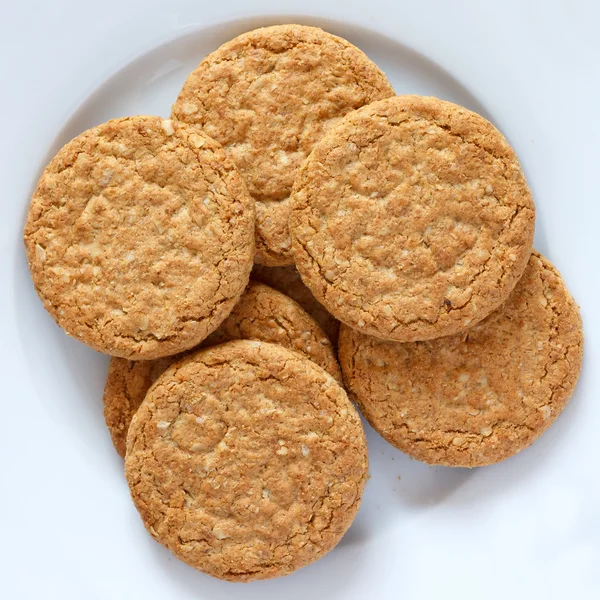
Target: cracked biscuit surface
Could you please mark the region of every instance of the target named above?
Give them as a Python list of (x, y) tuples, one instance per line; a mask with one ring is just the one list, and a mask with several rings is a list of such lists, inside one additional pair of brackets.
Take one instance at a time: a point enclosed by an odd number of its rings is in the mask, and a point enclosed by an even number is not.
[(534, 251), (523, 276), (505, 304), (479, 324), (462, 334), (424, 342), (406, 343), (385, 342), (341, 326), (339, 353), (345, 381), (351, 394), (370, 423), (387, 441), (413, 457), (431, 464), (470, 467), (492, 464), (508, 457), (527, 447), (544, 432), (562, 411), (573, 391), (581, 369), (583, 346), (583, 331), (578, 309), (556, 269), (538, 253)]
[[(251, 281), (232, 312), (219, 327), (200, 346), (206, 347), (238, 339), (251, 339), (279, 344), (286, 348), (300, 352), (324, 369), (341, 384), (341, 373), (332, 345), (314, 319), (289, 297), (265, 285)], [(103, 398), (105, 420), (116, 449), (121, 456), (125, 455), (127, 433), (131, 420), (151, 386), (166, 369), (184, 356), (176, 355), (170, 357), (145, 361), (132, 361), (115, 357), (111, 359)]]
[(239, 298), (247, 284), (253, 260), (254, 207), (242, 179), (220, 145), (193, 126), (150, 116), (139, 116), (113, 120), (86, 131), (64, 146), (47, 166), (33, 196), (24, 232), (28, 261), (35, 287), (47, 310), (67, 333), (104, 353), (127, 358), (146, 359), (169, 355), (195, 346), (222, 322)]
[(337, 347), (340, 324), (314, 296), (303, 282), (296, 268), (292, 265), (277, 267), (268, 267), (259, 264), (255, 264), (252, 271), (251, 278), (268, 285), (285, 294), (296, 301), (300, 306), (314, 318), (326, 334), (334, 347)]
[(363, 52), (345, 40), (317, 28), (291, 24), (267, 27), (245, 33), (228, 42), (204, 59), (186, 81), (172, 110), (173, 118), (198, 125), (224, 146), (240, 171), (256, 204), (257, 219), (256, 234), (257, 262), (273, 266), (293, 263), (288, 227), (289, 197), (295, 176), (314, 145), (328, 128), (348, 112), (395, 93), (383, 73)]
[(354, 519), (360, 503), (368, 469), (366, 441), (359, 416), (343, 390), (330, 375), (303, 356), (273, 344), (243, 340), (203, 350), (169, 368), (152, 387), (132, 421), (127, 440), (126, 475), (135, 504), (149, 532), (177, 556), (191, 566), (219, 578), (236, 581), (270, 578), (288, 574), (324, 555), (337, 544)]
[(296, 265), (306, 285), (334, 316), (355, 329), (380, 338), (401, 341), (425, 340), (460, 332), (484, 318), (505, 300), (526, 267), (532, 246), (535, 214), (534, 203), (515, 154), (500, 132), (484, 118), (457, 105), (433, 98), (414, 96), (400, 96), (376, 102), (349, 115), (321, 139), (302, 168), (294, 185), (290, 223)]

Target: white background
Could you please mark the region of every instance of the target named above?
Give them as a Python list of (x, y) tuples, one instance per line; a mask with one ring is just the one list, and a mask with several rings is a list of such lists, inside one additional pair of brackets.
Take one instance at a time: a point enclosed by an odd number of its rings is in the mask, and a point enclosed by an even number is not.
[[(599, 239), (600, 101), (600, 3), (596, 0), (546, 0), (293, 1), (104, 0), (92, 3), (79, 0), (2, 1), (0, 46), (1, 93), (0, 194), (3, 210), (0, 227), (2, 353), (0, 519), (0, 597), (10, 599), (269, 598), (396, 598), (401, 599), (600, 598), (600, 382)], [(147, 536), (130, 502), (119, 459), (103, 426), (101, 400), (106, 360), (62, 336), (38, 303), (29, 283), (20, 236), (29, 196), (50, 151), (79, 126), (139, 101), (140, 111), (163, 105), (151, 86), (151, 60), (161, 60), (167, 71), (155, 74), (161, 85), (173, 86), (183, 67), (175, 65), (171, 82), (164, 50), (104, 86), (66, 128), (62, 127), (92, 92), (128, 63), (169, 40), (174, 51), (189, 54), (193, 31), (204, 31), (198, 49), (211, 46), (209, 25), (261, 15), (265, 23), (332, 20), (363, 27), (357, 36), (376, 51), (382, 35), (390, 38), (380, 55), (389, 71), (394, 47), (416, 92), (438, 89), (486, 113), (512, 141), (524, 166), (538, 206), (536, 245), (559, 267), (582, 310), (586, 336), (584, 371), (574, 398), (556, 424), (532, 448), (497, 466), (472, 471), (431, 468), (409, 460), (370, 432), (371, 477), (358, 519), (339, 547), (318, 563), (282, 580), (244, 585), (217, 582), (179, 563)]]

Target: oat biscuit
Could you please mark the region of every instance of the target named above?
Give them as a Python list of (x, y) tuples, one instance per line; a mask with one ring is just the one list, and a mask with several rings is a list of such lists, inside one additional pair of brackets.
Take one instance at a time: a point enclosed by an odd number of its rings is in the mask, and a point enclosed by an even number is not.
[(111, 357), (103, 396), (104, 412), (104, 418), (115, 448), (121, 457), (125, 457), (127, 432), (132, 419), (146, 395), (151, 386), (166, 369), (179, 360), (184, 357), (185, 353), (153, 360), (132, 361), (117, 357)]
[(250, 31), (225, 44), (204, 59), (186, 81), (172, 110), (173, 118), (199, 125), (226, 148), (245, 180), (251, 195), (256, 200), (257, 222), (257, 261), (271, 266), (293, 264), (288, 228), (289, 196), (296, 173), (315, 143), (327, 128), (348, 112), (377, 100), (393, 95), (393, 89), (385, 76), (367, 56), (347, 41), (316, 28), (297, 25), (280, 25)]
[(205, 349), (172, 366), (153, 385), (132, 421), (127, 440), (126, 475), (135, 504), (149, 532), (185, 563), (216, 577), (233, 581), (245, 581), (283, 576), (323, 556), (336, 545), (356, 516), (367, 475), (368, 464), (366, 442), (359, 416), (343, 390), (330, 375), (303, 356), (273, 344), (243, 340)]
[(342, 380), (340, 368), (331, 343), (315, 319), (290, 297), (264, 284), (251, 281), (244, 294), (230, 315), (215, 332), (208, 337), (203, 344), (208, 346), (239, 339), (255, 340), (278, 344), (286, 348), (300, 352), (325, 370), (341, 384)]
[(25, 229), (25, 244), (33, 281), (46, 309), (66, 332), (102, 352), (127, 358), (146, 359), (169, 355), (193, 347), (214, 330), (228, 314), (246, 287), (253, 260), (254, 207), (242, 180), (221, 146), (195, 127), (156, 117), (140, 116), (113, 120), (84, 132), (62, 148), (45, 169), (32, 200)]
[(279, 267), (268, 267), (259, 264), (255, 264), (252, 271), (251, 278), (274, 288), (292, 298), (307, 312), (314, 318), (326, 334), (334, 347), (337, 347), (337, 342), (339, 331), (339, 321), (330, 314), (321, 303), (316, 300), (312, 293), (304, 284), (295, 266), (291, 265)]
[(583, 344), (582, 327), (578, 309), (555, 268), (537, 252), (533, 252), (523, 276), (505, 304), (479, 324), (462, 334), (429, 341), (404, 344), (377, 340), (342, 325), (339, 348), (340, 359), (346, 384), (369, 422), (387, 441), (413, 457), (431, 464), (470, 467), (486, 465), (501, 461), (527, 447), (544, 432), (562, 411), (573, 391), (581, 368)]
[[(341, 374), (334, 351), (325, 334), (311, 316), (289, 297), (261, 283), (250, 282), (235, 308), (215, 332), (202, 342), (201, 347), (214, 345), (237, 339), (251, 339), (280, 344), (284, 347), (300, 352), (324, 369), (341, 384)], [(127, 431), (132, 418), (154, 381), (172, 364), (182, 358), (182, 354), (152, 361), (131, 361), (120, 358), (111, 358), (103, 399), (105, 419), (115, 447), (121, 456), (125, 456)]]
[(532, 197), (515, 154), (500, 132), (482, 117), (459, 106), (438, 99), (415, 96), (402, 96), (383, 100), (350, 114), (322, 138), (300, 171), (294, 186), (290, 224), (296, 265), (306, 285), (333, 315), (348, 325), (372, 336), (404, 342), (431, 339), (460, 332), (487, 316), (506, 299), (526, 267), (532, 245), (535, 213)]

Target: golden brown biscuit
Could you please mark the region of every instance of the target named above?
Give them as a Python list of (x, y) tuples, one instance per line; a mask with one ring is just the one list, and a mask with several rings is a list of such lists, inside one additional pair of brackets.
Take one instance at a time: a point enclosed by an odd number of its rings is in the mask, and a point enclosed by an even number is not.
[(228, 318), (222, 323), (220, 327), (203, 342), (205, 346), (219, 344), (238, 339), (255, 340), (278, 344), (288, 349), (300, 352), (325, 370), (342, 385), (342, 377), (338, 362), (330, 341), (315, 319), (290, 297), (264, 284), (251, 281), (242, 297)]
[[(300, 352), (324, 369), (341, 384), (341, 372), (333, 349), (325, 334), (312, 317), (303, 310), (295, 301), (281, 293), (260, 283), (251, 282), (230, 315), (215, 332), (202, 342), (201, 347), (210, 346), (237, 339), (251, 339), (280, 344), (286, 348)], [(130, 361), (120, 358), (111, 358), (103, 399), (105, 420), (116, 449), (121, 456), (125, 456), (127, 431), (132, 418), (152, 384), (171, 364), (181, 359), (182, 354), (153, 361)]]
[(189, 565), (221, 579), (245, 581), (283, 576), (322, 557), (337, 544), (357, 514), (367, 475), (368, 463), (366, 442), (360, 419), (343, 389), (325, 371), (301, 355), (277, 345), (254, 341), (235, 341), (201, 351), (169, 368), (153, 385), (133, 419), (127, 439), (126, 474), (133, 500), (150, 534)]
[(104, 412), (104, 418), (115, 448), (121, 457), (125, 457), (127, 432), (133, 416), (138, 409), (150, 387), (167, 368), (185, 356), (185, 353), (154, 360), (142, 361), (132, 361), (117, 357), (111, 357), (103, 396)]
[(582, 361), (583, 335), (579, 311), (556, 269), (538, 253), (534, 251), (523, 276), (505, 304), (486, 319), (465, 333), (430, 341), (403, 344), (378, 340), (343, 326), (340, 333), (339, 354), (345, 381), (365, 417), (387, 441), (413, 457), (431, 464), (472, 467), (496, 463), (526, 448), (545, 431), (565, 407), (578, 379)]
[(278, 25), (248, 32), (225, 44), (204, 59), (186, 81), (172, 110), (173, 118), (198, 125), (226, 148), (245, 180), (251, 195), (256, 200), (257, 222), (257, 261), (271, 266), (293, 264), (288, 228), (289, 197), (294, 179), (300, 166), (325, 130), (348, 112), (394, 93), (386, 77), (366, 55), (347, 41), (316, 28), (298, 25)]
[(264, 283), (294, 299), (300, 306), (314, 318), (329, 338), (332, 344), (336, 349), (340, 323), (325, 308), (322, 304), (317, 301), (311, 292), (304, 284), (297, 270), (293, 265), (278, 267), (268, 267), (255, 263), (250, 278)]
[(253, 260), (254, 207), (242, 180), (221, 146), (196, 128), (157, 117), (141, 116), (113, 120), (82, 133), (62, 148), (45, 169), (32, 200), (25, 228), (25, 244), (33, 281), (46, 309), (66, 332), (99, 351), (126, 358), (147, 359), (169, 355), (193, 347), (214, 330), (230, 312), (246, 287)]
[(484, 318), (505, 300), (525, 269), (530, 254), (534, 229), (534, 204), (516, 156), (500, 132), (482, 117), (457, 105), (434, 98), (403, 96), (382, 100), (349, 115), (321, 139), (302, 168), (294, 186), (290, 224), (296, 265), (306, 285), (332, 314), (347, 325), (379, 338), (400, 341), (418, 341), (458, 333)]

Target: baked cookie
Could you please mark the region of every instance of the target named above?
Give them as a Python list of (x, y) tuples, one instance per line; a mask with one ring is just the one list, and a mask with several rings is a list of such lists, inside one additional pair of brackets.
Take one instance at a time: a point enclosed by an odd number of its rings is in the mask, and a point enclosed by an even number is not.
[(304, 284), (295, 266), (269, 267), (255, 263), (250, 278), (264, 283), (280, 291), (293, 299), (307, 312), (314, 318), (326, 334), (334, 347), (337, 347), (337, 342), (339, 331), (339, 321), (330, 314), (321, 303), (316, 300), (312, 293)]
[(534, 251), (523, 276), (505, 304), (485, 320), (463, 334), (429, 341), (403, 344), (377, 340), (342, 325), (340, 336), (339, 355), (346, 384), (368, 421), (390, 443), (415, 458), (431, 464), (467, 467), (482, 466), (498, 462), (526, 448), (546, 430), (564, 408), (575, 387), (582, 363), (583, 333), (578, 309), (555, 268), (538, 253)]
[(264, 284), (251, 281), (242, 297), (228, 318), (222, 323), (220, 327), (203, 342), (204, 346), (214, 345), (240, 339), (257, 340), (276, 344), (301, 353), (325, 370), (342, 385), (342, 378), (339, 365), (331, 343), (324, 332), (313, 317), (304, 310), (296, 301), (284, 294)]
[(204, 59), (186, 81), (172, 110), (172, 117), (201, 127), (225, 147), (245, 180), (251, 195), (256, 201), (257, 223), (256, 233), (257, 261), (271, 266), (293, 264), (288, 228), (289, 196), (298, 169), (326, 129), (348, 112), (377, 100), (391, 96), (394, 92), (386, 77), (366, 55), (347, 41), (316, 28), (298, 25), (280, 25), (250, 31), (225, 44)]
[(482, 117), (462, 107), (435, 98), (402, 96), (376, 102), (347, 116), (318, 142), (295, 182), (290, 223), (296, 265), (306, 285), (334, 316), (351, 327), (376, 337), (405, 342), (431, 339), (460, 332), (487, 316), (506, 299), (526, 267), (532, 246), (535, 213), (533, 201), (515, 153), (498, 130)]
[(128, 436), (125, 469), (132, 497), (149, 532), (184, 562), (215, 577), (233, 581), (245, 581), (283, 576), (323, 556), (337, 544), (357, 514), (367, 475), (368, 463), (366, 442), (360, 419), (343, 389), (325, 371), (301, 355), (273, 344), (242, 340), (203, 350), (172, 366), (153, 385), (133, 419)]
[(24, 232), (28, 261), (35, 287), (46, 308), (64, 331), (99, 351), (124, 358), (149, 359), (173, 354), (197, 345), (218, 326), (233, 308), (248, 282), (254, 254), (254, 207), (242, 179), (220, 145), (193, 126), (150, 116), (140, 116), (113, 120), (84, 132), (62, 148), (45, 169), (33, 196)]
[(104, 412), (104, 418), (115, 448), (121, 457), (125, 457), (127, 434), (131, 420), (142, 402), (151, 386), (166, 369), (186, 355), (185, 353), (154, 360), (140, 361), (132, 361), (117, 357), (111, 357), (103, 396)]
[[(303, 310), (295, 301), (281, 293), (261, 283), (250, 282), (237, 305), (221, 326), (202, 343), (202, 347), (210, 346), (237, 339), (251, 339), (274, 343), (299, 352), (323, 368), (341, 384), (341, 372), (333, 349), (325, 334), (312, 317)], [(116, 449), (121, 456), (125, 455), (127, 433), (131, 420), (152, 384), (171, 364), (181, 359), (182, 354), (152, 361), (134, 361), (113, 357), (110, 362), (103, 400), (105, 420)]]

